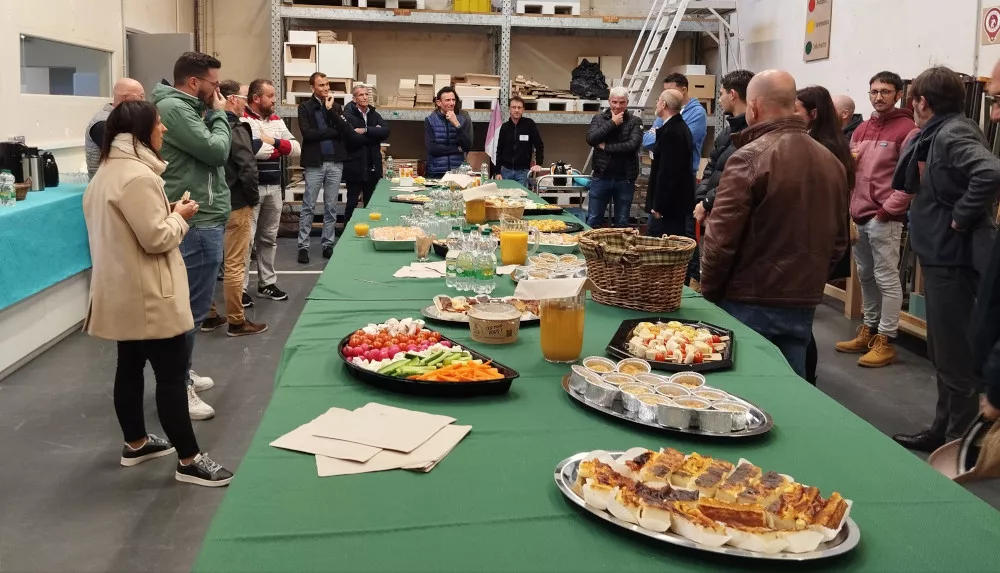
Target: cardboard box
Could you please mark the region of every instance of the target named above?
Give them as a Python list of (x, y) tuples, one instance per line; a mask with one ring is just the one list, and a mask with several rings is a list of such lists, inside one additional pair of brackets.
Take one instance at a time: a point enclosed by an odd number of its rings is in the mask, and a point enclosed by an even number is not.
[(288, 93), (311, 93), (312, 91), (308, 76), (286, 76), (284, 79), (284, 85)]
[(288, 30), (288, 42), (296, 44), (309, 44), (314, 45), (318, 44), (318, 35), (316, 31), (296, 30)]
[(688, 75), (687, 78), (689, 83), (688, 92), (688, 96), (695, 99), (710, 99), (714, 100), (716, 96), (716, 80), (715, 76), (707, 75)]
[(295, 44), (286, 42), (284, 45), (284, 58), (283, 67), (285, 76), (290, 76), (307, 77), (317, 71), (317, 46), (313, 45)]
[(321, 44), (317, 47), (318, 53), (318, 63), (317, 70), (332, 78), (344, 78), (357, 79), (357, 60), (355, 46), (348, 44)]
[(610, 86), (614, 81), (621, 80), (623, 73), (623, 58), (620, 56), (600, 56), (600, 65), (602, 73), (604, 74), (607, 82)]
[(705, 75), (707, 72), (705, 65), (685, 65), (681, 66), (677, 66), (670, 69), (670, 73), (680, 73), (686, 76), (693, 75)]

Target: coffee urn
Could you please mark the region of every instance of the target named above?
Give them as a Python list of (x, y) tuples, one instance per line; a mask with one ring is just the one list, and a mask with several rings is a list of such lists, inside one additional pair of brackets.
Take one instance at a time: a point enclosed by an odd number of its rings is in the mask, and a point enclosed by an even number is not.
[(44, 161), (40, 155), (38, 148), (32, 148), (30, 147), (26, 149), (22, 159), (22, 168), (25, 180), (30, 180), (30, 191), (40, 191), (45, 189), (44, 165)]

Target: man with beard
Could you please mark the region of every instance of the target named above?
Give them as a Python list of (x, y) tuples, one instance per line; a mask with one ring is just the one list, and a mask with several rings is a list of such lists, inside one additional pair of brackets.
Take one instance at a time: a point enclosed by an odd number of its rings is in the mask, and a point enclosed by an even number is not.
[[(251, 232), (251, 237), (256, 245), (258, 276), (257, 296), (279, 301), (287, 300), (288, 295), (277, 286), (274, 265), (276, 242), (283, 202), (281, 157), (296, 157), (300, 155), (301, 147), (280, 117), (275, 114), (276, 92), (272, 83), (265, 79), (256, 79), (249, 84), (247, 106), (243, 119), (252, 127), (253, 143), (258, 163), (260, 201), (255, 210)], [(244, 291), (249, 287), (249, 263), (244, 282)]]
[[(207, 317), (213, 298), (216, 280), (223, 258), (224, 229), (230, 214), (230, 196), (225, 177), (224, 166), (230, 156), (231, 130), (225, 111), (226, 100), (219, 94), (219, 60), (203, 53), (187, 52), (179, 57), (174, 66), (174, 86), (159, 84), (154, 88), (153, 97), (162, 122), (167, 128), (160, 154), (168, 164), (162, 175), (165, 193), (171, 202), (179, 201), (186, 194), (199, 204), (199, 211), (188, 222), (190, 228), (180, 246), (187, 272), (194, 327), (186, 336), (188, 370), (192, 363), (195, 335)], [(207, 389), (215, 385), (211, 379), (191, 375), (188, 386), (189, 410), (192, 419), (200, 420), (214, 417), (214, 410), (200, 399), (195, 392)]]

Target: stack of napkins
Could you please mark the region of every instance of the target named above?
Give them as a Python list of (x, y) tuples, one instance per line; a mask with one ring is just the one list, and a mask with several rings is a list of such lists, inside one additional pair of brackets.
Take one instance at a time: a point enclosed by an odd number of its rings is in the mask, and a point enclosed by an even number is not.
[(446, 261), (436, 261), (425, 263), (415, 262), (401, 268), (394, 273), (393, 277), (398, 278), (441, 278), (446, 276)]
[(271, 443), (272, 447), (314, 454), (319, 477), (355, 474), (396, 469), (429, 472), (470, 432), (471, 426), (452, 425), (454, 418), (392, 407), (374, 403), (370, 403), (353, 411), (337, 408), (333, 408), (310, 422), (280, 437)]

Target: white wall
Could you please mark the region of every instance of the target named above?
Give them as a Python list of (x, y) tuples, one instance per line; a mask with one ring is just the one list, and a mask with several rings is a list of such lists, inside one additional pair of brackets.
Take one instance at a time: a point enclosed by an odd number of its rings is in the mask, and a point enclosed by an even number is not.
[(973, 74), (990, 69), (1000, 53), (1000, 48), (977, 68), (979, 4), (976, 0), (907, 0), (903, 2), (877, 2), (870, 0), (834, 0), (829, 59), (813, 62), (802, 61), (807, 9), (807, 2), (794, 0), (742, 0), (740, 8), (740, 29), (746, 67), (755, 71), (777, 68), (786, 70), (793, 74), (799, 87), (814, 84), (824, 85), (834, 94), (845, 93), (853, 97), (860, 113), (867, 114), (872, 111), (867, 95), (869, 77), (884, 69), (895, 71), (905, 78), (912, 78), (932, 65), (946, 65), (959, 72)]
[(0, 139), (5, 140), (10, 136), (24, 135), (30, 145), (54, 149), (62, 170), (78, 170), (83, 160), (82, 145), (85, 127), (89, 119), (108, 99), (67, 96), (32, 95), (20, 93), (20, 33), (112, 52), (112, 81), (119, 76), (122, 65), (123, 36), (121, 0), (42, 0), (20, 1), (5, 0), (0, 3), (0, 53), (5, 55), (0, 61), (0, 109), (8, 110), (0, 120)]

